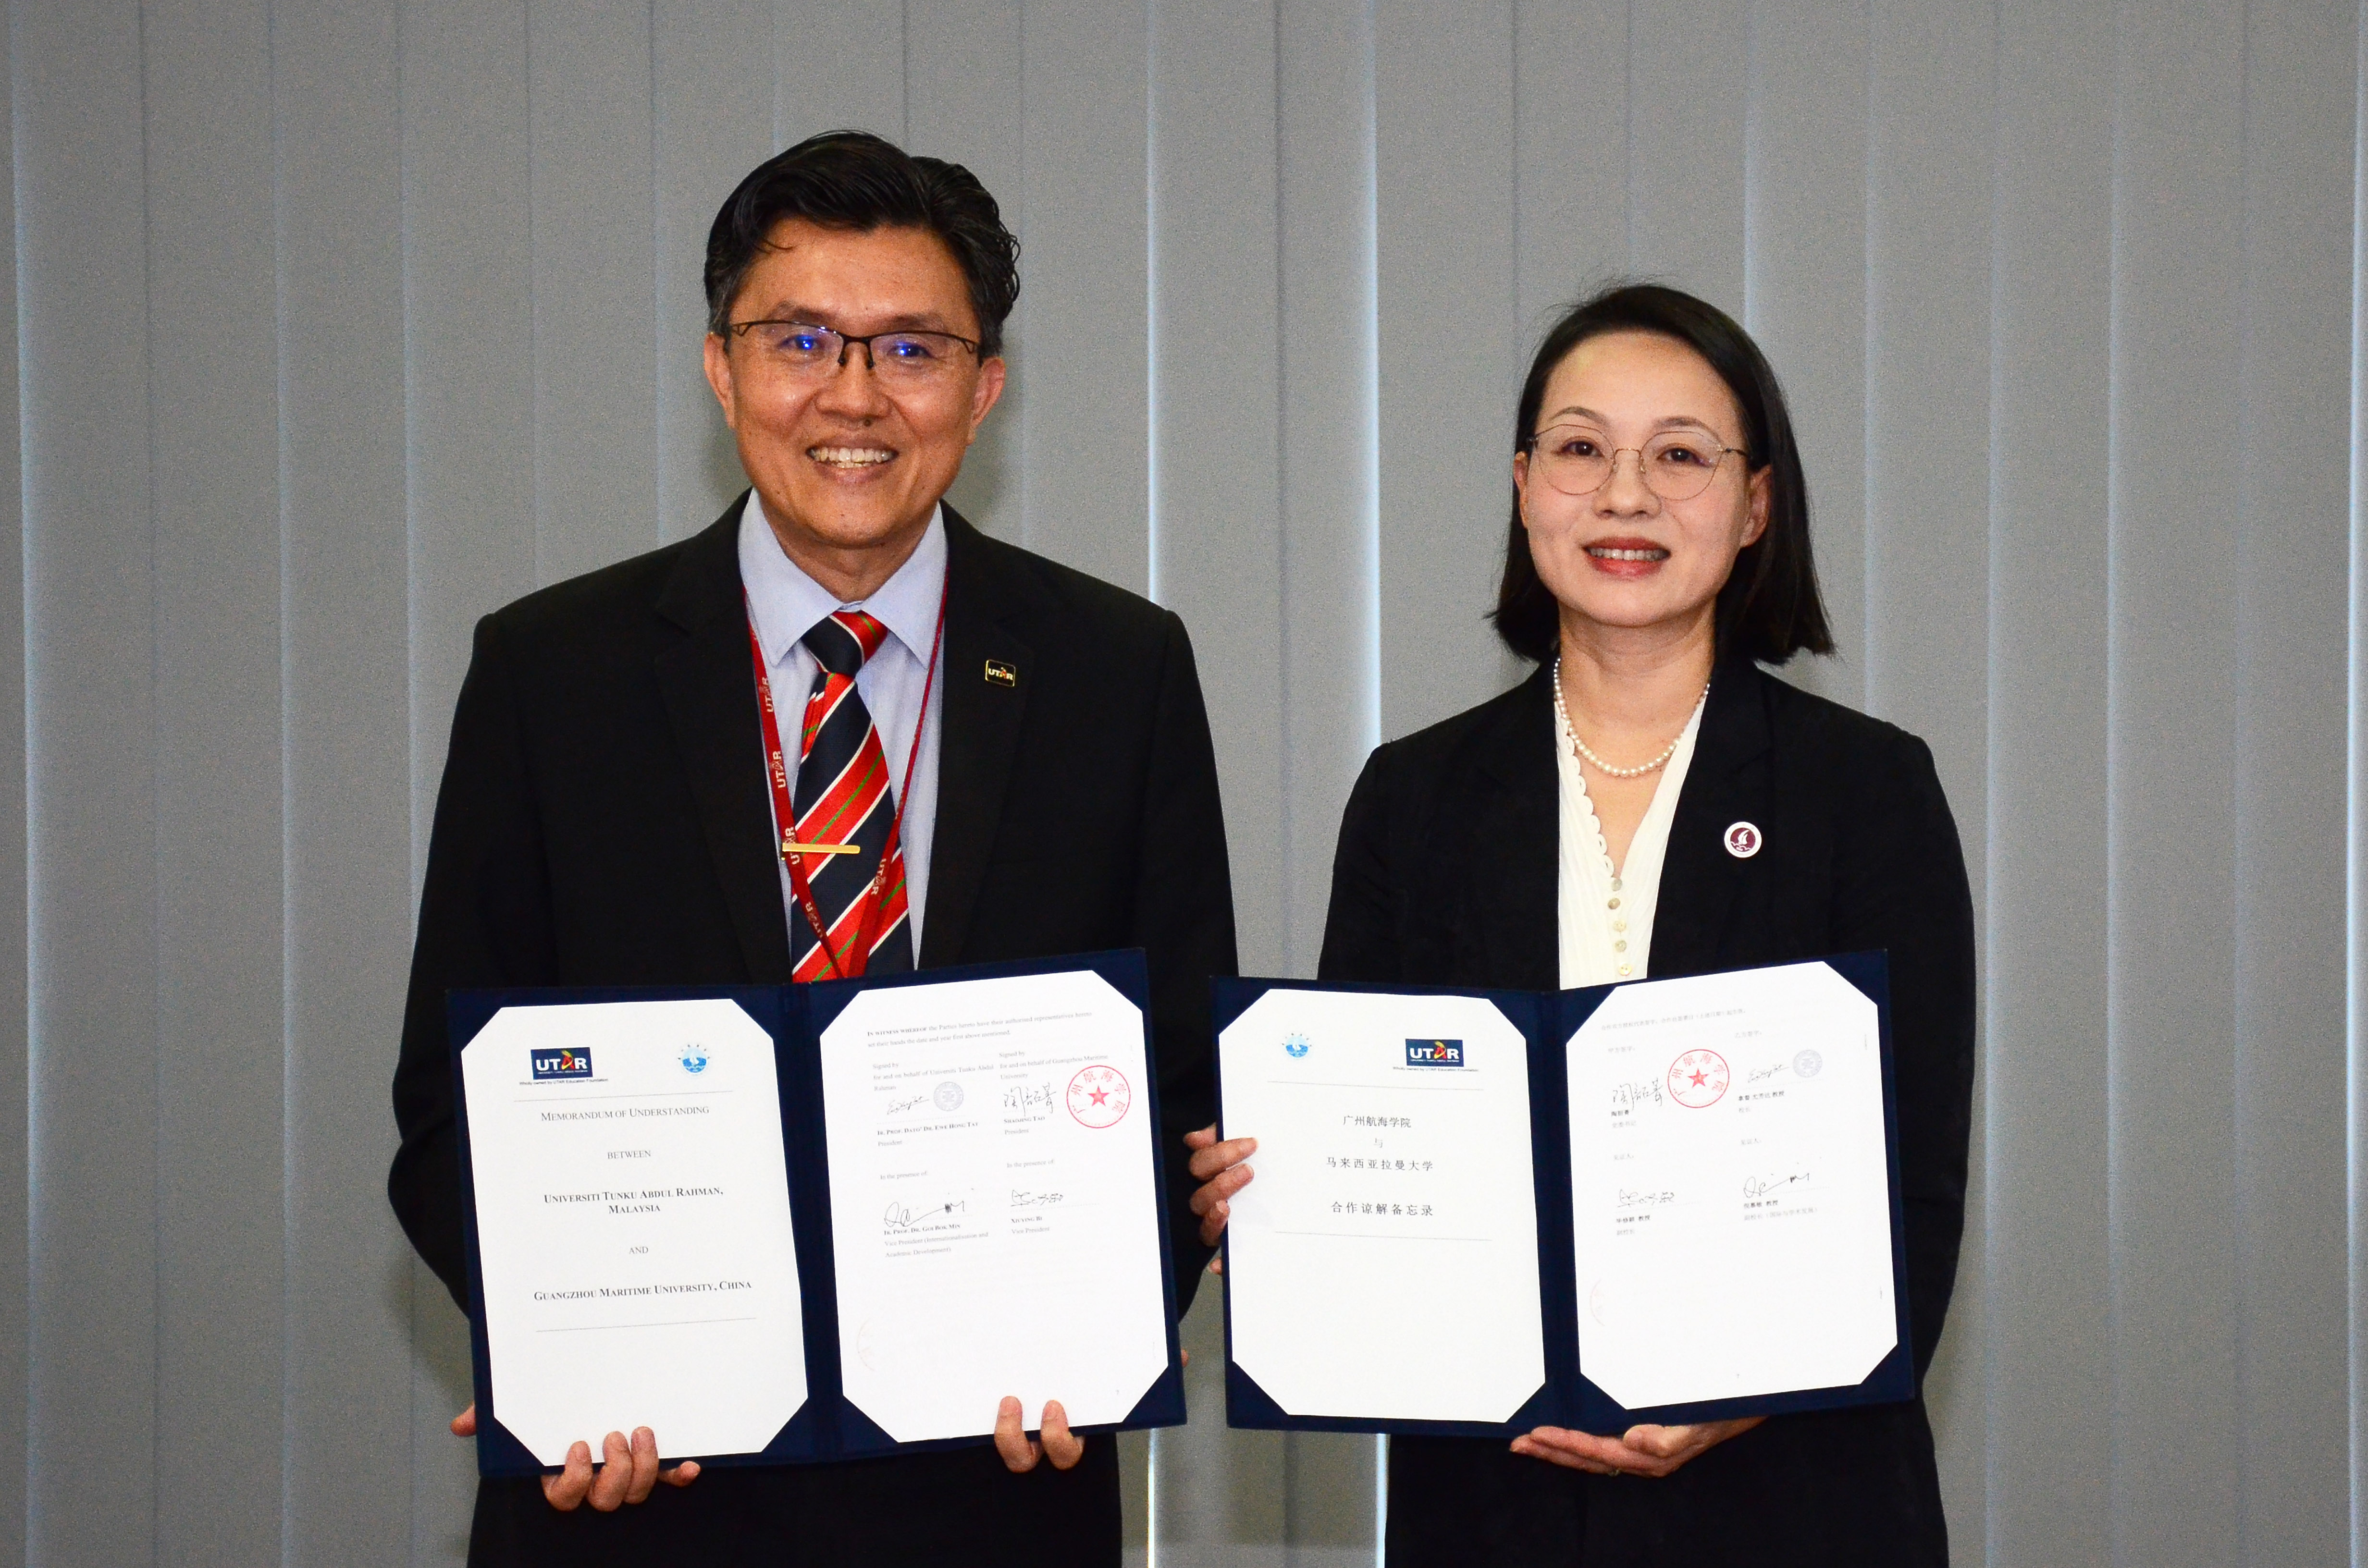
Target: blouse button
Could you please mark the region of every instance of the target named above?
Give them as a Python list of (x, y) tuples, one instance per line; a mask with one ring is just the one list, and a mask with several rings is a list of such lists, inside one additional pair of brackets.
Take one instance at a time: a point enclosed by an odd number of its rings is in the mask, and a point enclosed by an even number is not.
[(1618, 966), (1618, 971), (1620, 975), (1626, 976), (1630, 974), (1631, 971), (1631, 966), (1627, 964), (1623, 963)]
[(1621, 899), (1616, 895), (1608, 899), (1607, 909), (1618, 909), (1621, 905)]
[(1611, 880), (1610, 884), (1612, 892), (1616, 893), (1622, 890), (1622, 879), (1615, 875)]
[(1612, 930), (1622, 933), (1627, 929), (1627, 922), (1621, 920), (1615, 920), (1612, 924)]
[(1615, 940), (1613, 945), (1615, 951), (1624, 951), (1626, 949), (1627, 944), (1624, 939)]

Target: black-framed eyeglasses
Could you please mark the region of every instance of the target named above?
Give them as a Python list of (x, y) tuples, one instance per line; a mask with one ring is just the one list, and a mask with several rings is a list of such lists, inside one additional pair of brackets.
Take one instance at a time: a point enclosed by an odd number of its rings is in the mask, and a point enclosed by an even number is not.
[(1697, 430), (1666, 430), (1648, 440), (1643, 448), (1613, 448), (1602, 433), (1585, 426), (1563, 423), (1538, 433), (1524, 443), (1531, 454), (1531, 469), (1557, 492), (1575, 496), (1590, 495), (1611, 479), (1622, 451), (1635, 452), (1643, 483), (1664, 501), (1683, 501), (1700, 495), (1710, 486), (1726, 455), (1747, 456), (1747, 449), (1722, 445), (1705, 432)]
[(933, 331), (898, 330), (865, 335), (849, 335), (818, 324), (784, 320), (758, 320), (731, 324), (728, 329), (770, 367), (792, 377), (819, 379), (835, 373), (845, 365), (849, 349), (862, 345), (869, 369), (883, 379), (919, 384), (947, 373), (958, 360), (959, 352), (966, 348), (974, 358), (980, 356), (982, 344), (958, 335)]

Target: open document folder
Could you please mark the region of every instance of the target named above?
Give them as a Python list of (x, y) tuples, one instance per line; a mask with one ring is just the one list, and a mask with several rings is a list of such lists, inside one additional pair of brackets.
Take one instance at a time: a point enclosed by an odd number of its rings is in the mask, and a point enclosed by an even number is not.
[(1232, 1426), (1508, 1434), (1548, 1424), (1615, 1434), (1636, 1421), (1675, 1423), (1904, 1399), (1912, 1393), (1884, 957), (1881, 953), (1549, 994), (1242, 981), (1215, 983), (1223, 1135), (1257, 1137), (1256, 1179), (1233, 1199), (1226, 1236), (1228, 1416)]
[(798, 986), (454, 993), (449, 1006), (460, 1096), (481, 1472), (517, 1473), (558, 1468), (571, 1442), (648, 1425), (668, 1460), (793, 1463), (989, 1439), (1001, 1397), (1016, 1394), (1031, 1416), (1057, 1398), (1078, 1431), (1178, 1424), (1184, 1418), (1143, 954), (1129, 952)]

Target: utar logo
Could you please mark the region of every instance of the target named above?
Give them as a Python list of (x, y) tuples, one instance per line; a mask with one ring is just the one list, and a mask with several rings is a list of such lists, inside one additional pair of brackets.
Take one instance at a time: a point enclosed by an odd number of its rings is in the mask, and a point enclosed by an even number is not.
[(1406, 1062), (1408, 1066), (1439, 1067), (1460, 1067), (1464, 1064), (1463, 1043), (1459, 1040), (1406, 1040)]
[(563, 1049), (554, 1051), (535, 1051), (530, 1053), (532, 1078), (538, 1081), (592, 1077), (593, 1070), (588, 1049)]

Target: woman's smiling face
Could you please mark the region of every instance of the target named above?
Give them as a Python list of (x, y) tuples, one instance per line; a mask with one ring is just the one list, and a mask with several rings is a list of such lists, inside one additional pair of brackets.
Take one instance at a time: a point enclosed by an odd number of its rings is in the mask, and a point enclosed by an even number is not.
[[(1623, 330), (1593, 335), (1572, 349), (1552, 371), (1531, 437), (1563, 456), (1560, 462), (1524, 451), (1514, 458), (1521, 516), (1539, 576), (1562, 607), (1564, 624), (1634, 630), (1707, 624), (1738, 553), (1761, 536), (1768, 516), (1770, 471), (1748, 466), (1741, 411), (1723, 379), (1692, 347), (1657, 334)], [(1552, 482), (1554, 469), (1595, 461), (1609, 454), (1611, 472), (1586, 494), (1570, 494)], [(1700, 492), (1681, 499), (1667, 498), (1698, 484)]]

